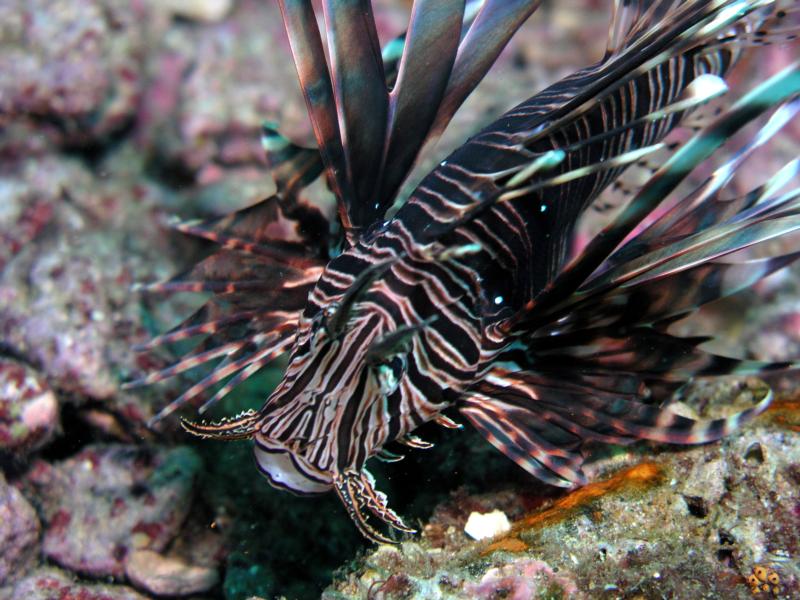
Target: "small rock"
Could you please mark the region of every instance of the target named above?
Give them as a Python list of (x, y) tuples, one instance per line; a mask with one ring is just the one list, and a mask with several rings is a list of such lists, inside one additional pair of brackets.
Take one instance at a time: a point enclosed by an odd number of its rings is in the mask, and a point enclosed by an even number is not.
[(127, 561), (125, 567), (128, 578), (137, 587), (156, 595), (175, 596), (184, 596), (207, 591), (218, 583), (219, 577), (217, 569), (190, 565), (176, 558), (163, 556), (151, 550), (140, 550), (134, 552)]
[(146, 549), (160, 552), (177, 536), (191, 505), (194, 481), (200, 466), (200, 459), (188, 448), (156, 449), (122, 445), (95, 445), (87, 447), (77, 455), (55, 466), (40, 463), (28, 474), (28, 483), (37, 494), (46, 523), (43, 545), (44, 555), (64, 567), (79, 573), (97, 577), (109, 576), (120, 577), (124, 575), (126, 559), (135, 551)]
[(3, 597), (3, 590), (0, 590), (0, 598), (13, 600), (148, 600), (145, 596), (138, 593), (128, 586), (87, 583), (75, 580), (73, 576), (55, 568), (49, 567), (44, 567), (35, 571), (19, 582), (13, 588), (9, 596)]
[(58, 425), (58, 403), (54, 394), (43, 380), (30, 369), (14, 361), (4, 359), (0, 359), (0, 451), (8, 451), (18, 454), (27, 453), (41, 447), (51, 439)]
[(488, 539), (509, 531), (511, 527), (508, 517), (501, 510), (496, 510), (489, 513), (484, 513), (472, 512), (469, 516), (466, 524), (464, 528), (465, 533), (476, 540)]
[(232, 0), (159, 0), (154, 3), (154, 7), (163, 10), (167, 11), (173, 15), (189, 19), (208, 23), (222, 20), (230, 11), (233, 4)]
[[(0, 550), (0, 585), (12, 582), (22, 576), (35, 562), (39, 549), (40, 524), (35, 511), (22, 494), (15, 488), (7, 484), (0, 472)], [(18, 596), (22, 598), (27, 596)]]

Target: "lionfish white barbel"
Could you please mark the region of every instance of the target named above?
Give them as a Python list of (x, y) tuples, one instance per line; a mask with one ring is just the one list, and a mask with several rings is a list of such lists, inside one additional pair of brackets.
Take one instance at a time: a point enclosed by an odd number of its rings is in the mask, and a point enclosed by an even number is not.
[[(585, 483), (581, 450), (586, 442), (627, 443), (638, 439), (687, 444), (716, 440), (767, 408), (771, 393), (733, 418), (699, 421), (676, 415), (667, 405), (672, 393), (693, 377), (758, 373), (797, 365), (738, 360), (712, 354), (699, 347), (707, 338), (683, 338), (668, 332), (669, 325), (701, 305), (746, 288), (798, 258), (800, 251), (751, 260), (738, 251), (800, 229), (799, 160), (794, 160), (745, 195), (730, 186), (734, 172), (800, 110), (800, 66), (797, 62), (719, 111), (687, 142), (674, 149), (661, 141), (695, 108), (728, 92), (724, 77), (741, 55), (767, 43), (792, 43), (799, 4), (764, 0), (616, 0), (605, 58), (516, 106), (460, 147), (426, 177), (397, 210), (397, 194), (422, 148), (440, 133), (521, 24), (537, 9), (538, 0), (415, 0), (407, 31), (381, 52), (369, 0), (323, 0), (325, 42), (311, 0), (278, 0), (318, 147), (302, 148), (266, 126), (263, 140), (277, 187), (276, 194), (228, 217), (175, 224), (178, 230), (216, 242), (221, 248), (181, 277), (148, 287), (155, 291), (193, 290), (211, 293), (207, 303), (178, 327), (146, 344), (143, 349), (199, 337), (197, 348), (170, 367), (130, 384), (153, 383), (215, 360), (215, 369), (162, 411), (160, 418), (214, 388), (204, 409), (286, 351), (291, 355), (283, 379), (261, 408), (218, 423), (183, 422), (188, 431), (201, 437), (254, 440), (258, 466), (272, 485), (298, 493), (336, 492), (360, 531), (373, 541), (392, 541), (391, 530), (412, 531), (389, 507), (364, 465), (370, 457), (395, 458), (382, 448), (394, 440), (420, 449), (430, 446), (411, 433), (427, 420), (457, 427), (442, 411), (453, 406), (495, 446), (531, 474), (550, 485), (569, 487)], [(663, 154), (667, 157), (615, 218), (579, 252), (569, 253), (577, 219), (633, 163)], [(694, 169), (744, 126), (760, 117), (761, 128), (702, 184), (665, 211), (660, 205)], [(322, 175), (337, 201), (338, 219), (333, 225), (308, 197), (307, 186)]]

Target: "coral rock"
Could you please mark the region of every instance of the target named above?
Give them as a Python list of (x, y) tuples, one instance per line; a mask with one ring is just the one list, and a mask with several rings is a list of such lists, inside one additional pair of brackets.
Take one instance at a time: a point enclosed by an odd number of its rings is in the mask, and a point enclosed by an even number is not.
[[(404, 543), (401, 550), (380, 548), (364, 558), (359, 568), (326, 592), (325, 599), (390, 597), (398, 582), (404, 582), (402, 598), (595, 598), (599, 597), (750, 598), (754, 580), (766, 598), (777, 588), (779, 597), (799, 597), (800, 569), (795, 558), (800, 539), (800, 439), (789, 420), (796, 403), (778, 402), (752, 426), (716, 444), (661, 452), (639, 446), (589, 464), (594, 482), (556, 499), (550, 498), (513, 523), (509, 535), (487, 542), (471, 542), (456, 527), (436, 545), (430, 539)], [(532, 494), (545, 492), (541, 485), (534, 482), (517, 491), (517, 506), (531, 505)], [(454, 513), (457, 508), (476, 504), (468, 498), (459, 498), (436, 510), (438, 515)], [(495, 493), (495, 507), (508, 503), (509, 490)], [(488, 495), (482, 494), (480, 503), (486, 507)], [(642, 462), (642, 453), (654, 462)], [(769, 595), (761, 589), (769, 583)]]
[(33, 508), (17, 489), (7, 484), (2, 474), (0, 474), (0, 550), (0, 585), (14, 581), (23, 575), (34, 563), (38, 554), (39, 546), (40, 523)]
[[(291, 61), (286, 60), (288, 49), (282, 30), (282, 20), (276, 3), (247, 0), (238, 3), (228, 19), (202, 28), (174, 28), (153, 69), (153, 84), (147, 89), (144, 99), (146, 117), (140, 137), (154, 140), (159, 155), (176, 162), (192, 173), (217, 165), (264, 165), (263, 151), (259, 141), (262, 121), (269, 120), (280, 121), (282, 130), (301, 139), (311, 137), (303, 102), (295, 83), (296, 73)], [(276, 45), (286, 45), (278, 51)]]
[[(143, 79), (143, 57), (146, 46), (146, 26), (149, 22), (143, 3), (124, 0), (11, 0), (0, 4), (0, 21), (2, 28), (0, 51), (0, 116), (13, 125), (0, 135), (0, 145), (30, 149), (32, 142), (40, 150), (48, 147), (36, 138), (69, 145), (90, 143), (119, 129), (134, 117)], [(25, 131), (36, 130), (38, 136), (26, 136)]]
[[(42, 157), (16, 162), (14, 172), (0, 181), (12, 193), (0, 202), (0, 264), (7, 255), (11, 260), (0, 272), (0, 338), (15, 354), (40, 367), (41, 372), (53, 386), (73, 393), (75, 402), (84, 397), (124, 401), (124, 395), (117, 394), (119, 378), (132, 370), (136, 359), (130, 345), (146, 337), (140, 325), (142, 312), (138, 297), (129, 290), (135, 280), (152, 280), (165, 277), (175, 267), (165, 260), (169, 255), (166, 237), (156, 223), (158, 206), (163, 199), (161, 189), (124, 170), (136, 159), (127, 154), (102, 165), (103, 177), (93, 175), (80, 161), (53, 157)], [(3, 238), (15, 235), (17, 218), (4, 222), (1, 215), (7, 205), (16, 212), (35, 201), (52, 211), (48, 224), (48, 234), (31, 244), (21, 239), (16, 247), (3, 251)]]
[(137, 550), (162, 551), (177, 535), (190, 508), (194, 483), (201, 462), (194, 452), (186, 448), (164, 450), (118, 445), (97, 445), (87, 447), (75, 456), (52, 467), (41, 462), (28, 476), (28, 483), (38, 494), (46, 523), (43, 545), (43, 554), (62, 566), (79, 573), (94, 576), (124, 576), (126, 560)]

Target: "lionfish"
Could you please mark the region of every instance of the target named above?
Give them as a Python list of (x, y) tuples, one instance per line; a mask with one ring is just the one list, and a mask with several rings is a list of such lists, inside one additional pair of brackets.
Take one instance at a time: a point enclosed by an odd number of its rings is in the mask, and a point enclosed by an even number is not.
[[(726, 74), (749, 47), (795, 39), (788, 17), (800, 11), (774, 0), (615, 0), (605, 57), (517, 105), (470, 139), (434, 168), (402, 203), (399, 193), (421, 151), (441, 132), (523, 22), (539, 7), (539, 0), (414, 0), (407, 31), (381, 50), (370, 0), (323, 0), (325, 36), (321, 35), (312, 0), (278, 0), (317, 145), (302, 148), (265, 125), (263, 141), (278, 191), (271, 197), (226, 217), (175, 223), (177, 230), (216, 242), (220, 249), (180, 277), (148, 287), (156, 291), (205, 291), (211, 298), (185, 322), (142, 346), (146, 349), (198, 337), (196, 348), (170, 367), (132, 383), (149, 384), (216, 360), (215, 369), (157, 415), (162, 418), (216, 385), (202, 411), (283, 353), (290, 352), (285, 375), (261, 408), (215, 423), (182, 421), (187, 431), (205, 438), (253, 440), (258, 467), (273, 486), (303, 495), (335, 490), (358, 529), (370, 540), (391, 543), (396, 532), (414, 532), (390, 507), (364, 465), (370, 457), (398, 459), (383, 447), (394, 440), (418, 449), (431, 446), (412, 433), (425, 421), (458, 428), (442, 411), (454, 406), (488, 441), (540, 481), (568, 488), (585, 483), (582, 451), (588, 442), (626, 444), (639, 439), (691, 445), (717, 440), (766, 409), (772, 395), (768, 391), (751, 407), (727, 419), (695, 420), (679, 415), (668, 406), (672, 393), (693, 378), (794, 368), (794, 364), (740, 360), (712, 354), (699, 346), (709, 338), (676, 336), (668, 326), (705, 304), (744, 289), (798, 258), (800, 251), (751, 260), (736, 252), (800, 228), (800, 192), (789, 185), (800, 170), (797, 158), (744, 195), (731, 188), (734, 172), (800, 110), (800, 63), (795, 63), (708, 118), (691, 139), (675, 148), (662, 140), (693, 110), (727, 92)], [(579, 217), (630, 166), (661, 151), (669, 154), (616, 217), (581, 250), (569, 253)], [(770, 112), (758, 130), (700, 185), (667, 207), (661, 205), (692, 171), (745, 125)], [(322, 176), (337, 202), (335, 225), (309, 197), (307, 187)]]

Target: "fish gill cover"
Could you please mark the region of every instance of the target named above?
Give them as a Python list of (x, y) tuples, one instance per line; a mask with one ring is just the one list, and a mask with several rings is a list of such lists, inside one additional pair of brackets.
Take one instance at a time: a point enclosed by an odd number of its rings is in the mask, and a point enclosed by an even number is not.
[[(800, 229), (796, 158), (750, 191), (731, 186), (738, 169), (800, 111), (800, 63), (796, 62), (751, 90), (730, 91), (726, 79), (735, 64), (768, 43), (793, 43), (795, 3), (764, 0), (617, 0), (604, 57), (509, 110), (454, 151), (403, 198), (398, 194), (423, 149), (437, 138), (515, 32), (540, 4), (529, 0), (415, 0), (406, 32), (381, 52), (370, 2), (323, 1), (324, 37), (311, 1), (279, 0), (317, 148), (304, 148), (288, 140), (271, 124), (264, 126), (263, 143), (276, 183), (275, 195), (224, 218), (173, 223), (177, 230), (215, 242), (220, 249), (177, 278), (144, 287), (152, 292), (207, 291), (211, 299), (182, 323), (139, 349), (198, 339), (196, 346), (172, 365), (128, 384), (153, 384), (210, 362), (214, 369), (161, 411), (157, 421), (213, 392), (200, 413), (285, 353), (290, 357), (283, 378), (261, 407), (216, 423), (182, 421), (186, 430), (201, 437), (253, 441), (258, 467), (273, 486), (302, 494), (335, 491), (362, 535), (385, 543), (413, 530), (390, 507), (365, 465), (369, 458), (400, 459), (384, 447), (394, 441), (417, 449), (430, 446), (413, 432), (426, 421), (458, 427), (443, 411), (453, 407), (495, 447), (543, 483), (568, 488), (585, 484), (583, 447), (590, 442), (625, 444), (641, 439), (696, 445), (721, 438), (768, 408), (773, 393), (765, 385), (755, 405), (727, 418), (703, 420), (683, 417), (669, 407), (672, 395), (692, 379), (795, 369), (796, 363), (747, 360), (717, 355), (702, 347), (708, 338), (680, 337), (669, 327), (705, 304), (740, 291), (793, 262), (800, 253), (789, 249), (753, 260), (745, 251)], [(656, 160), (657, 166), (608, 224), (580, 247), (574, 246), (580, 216), (635, 164)], [(755, 120), (759, 129), (723, 157), (700, 185), (684, 192), (679, 186), (737, 133)], [(720, 107), (682, 145), (663, 142), (710, 101)], [(338, 206), (332, 223), (306, 190), (322, 177)]]

